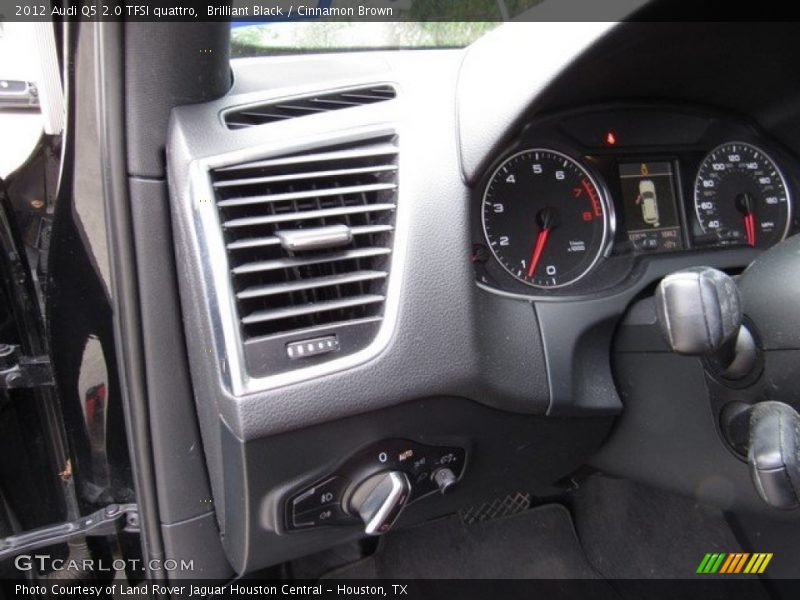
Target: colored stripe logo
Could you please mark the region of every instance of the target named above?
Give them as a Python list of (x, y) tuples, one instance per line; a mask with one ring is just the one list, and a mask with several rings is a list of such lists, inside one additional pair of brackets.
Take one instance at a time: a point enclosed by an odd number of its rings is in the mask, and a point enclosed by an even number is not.
[(767, 566), (773, 557), (773, 553), (707, 553), (702, 560), (696, 571), (697, 574), (763, 574)]

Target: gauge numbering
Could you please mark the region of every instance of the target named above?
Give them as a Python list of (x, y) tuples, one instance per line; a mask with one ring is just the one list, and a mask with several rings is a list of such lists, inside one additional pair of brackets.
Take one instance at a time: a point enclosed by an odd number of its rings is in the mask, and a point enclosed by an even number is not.
[(694, 196), (695, 212), (700, 226), (705, 236), (716, 242), (727, 244), (741, 244), (759, 248), (767, 248), (783, 240), (787, 235), (791, 220), (791, 200), (786, 182), (779, 168), (766, 152), (751, 144), (740, 142), (729, 142), (716, 147), (702, 161), (695, 182)]
[(595, 265), (606, 249), (613, 225), (613, 216), (602, 192), (592, 175), (573, 158), (551, 149), (535, 148), (517, 152), (501, 163), (492, 174), (485, 190), (482, 203), (482, 220), (485, 237), (493, 255), (508, 273), (525, 284), (540, 288), (558, 288), (574, 283), (584, 277)]

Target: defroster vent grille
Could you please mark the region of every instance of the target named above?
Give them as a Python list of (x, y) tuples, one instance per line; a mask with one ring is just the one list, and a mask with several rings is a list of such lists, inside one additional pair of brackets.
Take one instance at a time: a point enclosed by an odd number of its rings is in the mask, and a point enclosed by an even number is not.
[(225, 114), (224, 119), (229, 129), (238, 129), (325, 112), (366, 105), (393, 99), (396, 95), (395, 89), (390, 85), (378, 85), (333, 92), (327, 92), (320, 94), (255, 105), (233, 110)]
[(312, 151), (268, 158), (213, 170), (211, 176), (225, 241), (242, 337), (246, 343), (280, 338), (281, 343), (311, 337), (319, 332), (339, 334), (351, 324), (380, 323), (383, 313), (392, 247), (398, 184), (398, 156), (397, 137), (391, 134), (359, 142), (318, 148)]

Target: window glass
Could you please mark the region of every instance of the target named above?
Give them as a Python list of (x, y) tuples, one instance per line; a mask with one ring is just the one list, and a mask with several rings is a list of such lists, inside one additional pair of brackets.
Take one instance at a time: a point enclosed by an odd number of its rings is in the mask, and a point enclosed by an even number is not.
[(232, 22), (232, 56), (237, 57), (300, 53), (388, 49), (456, 48), (466, 46), (498, 25), (500, 21), (464, 22), (377, 22), (292, 21), (256, 24)]

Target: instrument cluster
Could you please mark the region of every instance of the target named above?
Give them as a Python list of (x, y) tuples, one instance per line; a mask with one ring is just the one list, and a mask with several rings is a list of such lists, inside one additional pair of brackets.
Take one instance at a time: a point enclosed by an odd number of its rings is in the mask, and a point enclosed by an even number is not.
[(667, 108), (622, 106), (551, 115), (527, 126), (512, 145), (490, 166), (476, 191), (472, 259), (479, 282), (502, 290), (530, 295), (570, 295), (591, 293), (624, 283), (641, 261), (681, 252), (723, 251), (732, 247), (753, 249), (753, 256), (797, 231), (794, 206), (796, 160), (751, 125), (724, 116)]

